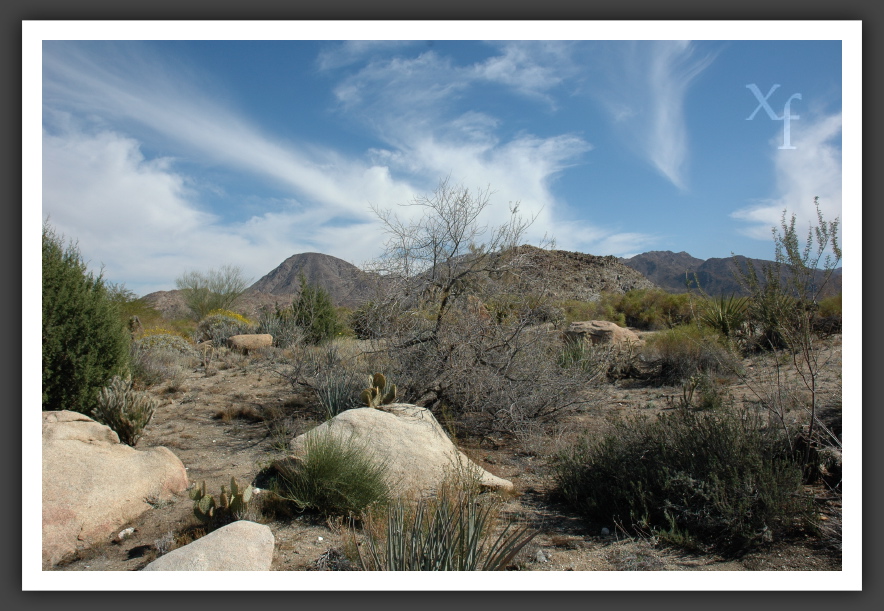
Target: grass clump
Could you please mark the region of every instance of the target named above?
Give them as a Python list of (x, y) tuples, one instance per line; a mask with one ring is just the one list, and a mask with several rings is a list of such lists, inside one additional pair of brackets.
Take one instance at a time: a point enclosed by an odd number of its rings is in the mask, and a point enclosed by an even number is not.
[(500, 533), (495, 533), (498, 506), (493, 501), (481, 498), (467, 489), (454, 495), (443, 494), (433, 499), (423, 499), (413, 507), (400, 500), (390, 507), (381, 529), (377, 529), (370, 516), (366, 519), (364, 552), (355, 545), (359, 565), (364, 570), (419, 571), (444, 571), (505, 570), (521, 549), (538, 534), (524, 525), (511, 530), (512, 524), (508, 522)]
[(325, 430), (313, 432), (306, 436), (302, 455), (277, 463), (274, 491), (279, 497), (296, 505), (299, 510), (310, 510), (325, 514), (347, 515), (360, 513), (373, 506), (386, 505), (392, 496), (386, 479), (387, 469), (386, 464), (372, 453), (365, 442), (352, 435), (341, 435), (327, 427)]
[(758, 542), (770, 540), (775, 530), (792, 527), (796, 518), (811, 519), (812, 502), (801, 494), (802, 468), (789, 446), (787, 434), (781, 430), (763, 426), (758, 412), (732, 409), (708, 411), (678, 410), (661, 416), (655, 420), (636, 417), (615, 423), (611, 432), (593, 445), (585, 441), (559, 455), (555, 468), (557, 488), (566, 499), (590, 519), (608, 523), (622, 524), (640, 531), (652, 530), (664, 540), (692, 547), (710, 546), (726, 552), (739, 552)]

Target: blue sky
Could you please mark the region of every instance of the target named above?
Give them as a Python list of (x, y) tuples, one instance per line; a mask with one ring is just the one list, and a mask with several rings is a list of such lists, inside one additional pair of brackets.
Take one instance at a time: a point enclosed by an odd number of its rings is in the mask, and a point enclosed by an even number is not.
[[(629, 256), (651, 250), (685, 251), (702, 259), (737, 254), (772, 259), (771, 229), (785, 208), (798, 215), (800, 227), (813, 218), (813, 196), (819, 196), (826, 218), (842, 217), (842, 82), (858, 84), (859, 72), (842, 75), (842, 40), (813, 40), (821, 29), (738, 27), (719, 31), (689, 24), (671, 33), (701, 35), (705, 40), (683, 41), (656, 27), (656, 40), (601, 40), (590, 31), (579, 40), (573, 25), (540, 28), (550, 38), (530, 41), (523, 31), (505, 24), (488, 32), (503, 40), (451, 40), (461, 30), (389, 26), (385, 40), (340, 41), (339, 28), (300, 28), (309, 40), (156, 40), (174, 34), (147, 26), (108, 42), (115, 28), (87, 30), (41, 42), (41, 154), (42, 218), (77, 241), (91, 265), (140, 294), (171, 288), (182, 271), (237, 264), (255, 281), (296, 252), (323, 252), (360, 265), (378, 255), (384, 237), (371, 207), (394, 208), (430, 191), (447, 175), (455, 183), (494, 190), (487, 223), (501, 219), (511, 201), (536, 219), (525, 239), (531, 244), (551, 236), (557, 248), (601, 255)], [(642, 29), (595, 25), (595, 31), (623, 36)], [(746, 40), (766, 34), (806, 40)], [(194, 37), (219, 38), (208, 25)], [(791, 120), (782, 120), (789, 99)]]

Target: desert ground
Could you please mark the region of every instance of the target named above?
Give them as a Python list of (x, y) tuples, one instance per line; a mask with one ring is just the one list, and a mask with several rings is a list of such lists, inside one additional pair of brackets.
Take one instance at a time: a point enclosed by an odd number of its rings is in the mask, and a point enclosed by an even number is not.
[[(540, 533), (519, 554), (508, 570), (542, 571), (841, 571), (841, 494), (819, 483), (812, 488), (825, 532), (821, 535), (806, 534), (767, 543), (736, 558), (693, 552), (665, 545), (652, 535), (630, 536), (612, 524), (589, 523), (555, 498), (549, 457), (579, 436), (601, 434), (610, 421), (634, 413), (656, 414), (674, 408), (682, 387), (646, 386), (629, 379), (606, 384), (598, 398), (557, 422), (517, 437), (500, 436), (473, 437), (453, 426), (447, 429), (460, 449), (485, 470), (514, 482), (515, 494), (504, 503), (502, 516), (527, 522)], [(192, 367), (181, 378), (149, 388), (160, 404), (136, 449), (165, 445), (183, 461), (191, 484), (205, 481), (208, 489), (215, 492), (234, 475), (239, 482), (253, 482), (261, 469), (283, 454), (285, 441), (321, 423), (324, 418), (313, 395), (296, 389), (277, 372), (287, 353), (276, 348), (246, 356), (231, 352), (219, 355), (207, 366)], [(159, 556), (198, 537), (200, 524), (192, 514), (193, 503), (185, 492), (169, 501), (158, 502), (131, 525), (135, 534), (120, 542), (109, 540), (54, 568), (58, 571), (137, 571)], [(269, 525), (276, 539), (273, 571), (355, 570), (344, 553), (350, 533), (342, 520), (328, 519), (308, 512), (286, 516), (265, 515), (256, 509), (251, 519)], [(826, 339), (827, 364), (822, 381), (827, 397), (823, 416), (830, 425), (840, 425), (841, 336)], [(751, 389), (734, 380), (728, 389), (736, 400), (751, 399)], [(757, 363), (747, 357), (743, 366), (759, 379), (768, 373), (756, 369)]]

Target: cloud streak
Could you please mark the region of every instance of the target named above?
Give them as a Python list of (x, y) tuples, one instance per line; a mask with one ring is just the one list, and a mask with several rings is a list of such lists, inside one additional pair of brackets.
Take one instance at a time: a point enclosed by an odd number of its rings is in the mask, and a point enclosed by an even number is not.
[(659, 173), (680, 190), (688, 189), (689, 143), (684, 110), (684, 103), (691, 84), (714, 60), (714, 54), (699, 55), (693, 43), (682, 41), (614, 42), (592, 47), (593, 62), (597, 68), (602, 82), (593, 88), (593, 95), (607, 111), (617, 126), (625, 142), (652, 165)]
[(796, 227), (806, 227), (817, 222), (814, 198), (820, 197), (820, 208), (826, 221), (842, 216), (842, 183), (841, 138), (842, 118), (840, 113), (814, 117), (809, 113), (802, 113), (800, 129), (794, 123), (791, 134), (791, 144), (796, 148), (782, 150), (778, 148), (782, 143), (782, 127), (770, 141), (770, 147), (774, 150), (772, 162), (776, 178), (775, 192), (769, 197), (734, 211), (730, 216), (747, 224), (740, 230), (743, 234), (756, 239), (770, 240), (772, 227), (779, 227), (783, 212), (787, 210), (787, 220), (794, 213), (796, 217)]

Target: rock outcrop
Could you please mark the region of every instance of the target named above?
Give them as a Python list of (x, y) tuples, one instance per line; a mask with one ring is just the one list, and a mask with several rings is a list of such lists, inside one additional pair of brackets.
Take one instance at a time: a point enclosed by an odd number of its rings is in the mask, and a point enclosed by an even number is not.
[(273, 558), (275, 538), (268, 526), (249, 521), (240, 520), (224, 526), (193, 542), (158, 558), (143, 568), (144, 571), (269, 571)]
[(184, 465), (169, 449), (160, 446), (140, 451), (121, 443), (116, 433), (109, 428), (82, 414), (70, 411), (51, 411), (42, 413), (42, 555), (44, 569), (58, 563), (66, 557), (116, 534), (122, 526), (151, 508), (148, 500), (161, 500), (187, 488), (188, 480)]
[(239, 335), (234, 335), (228, 338), (228, 344), (230, 348), (244, 352), (249, 352), (255, 350), (272, 346), (273, 338), (271, 334), (241, 334)]
[(602, 344), (612, 344), (620, 346), (629, 343), (637, 345), (641, 343), (639, 336), (631, 330), (621, 327), (612, 322), (597, 320), (574, 322), (564, 332), (565, 339), (569, 341), (590, 341), (593, 345)]
[(462, 476), (476, 477), (482, 487), (495, 490), (512, 490), (513, 484), (484, 470), (459, 451), (430, 411), (410, 404), (390, 404), (378, 409), (368, 407), (348, 410), (291, 441), (290, 448), (295, 456), (302, 454), (306, 437), (327, 432), (363, 443), (378, 457), (388, 464), (388, 482), (395, 494), (406, 496), (418, 496), (432, 493), (442, 485), (446, 478)]

